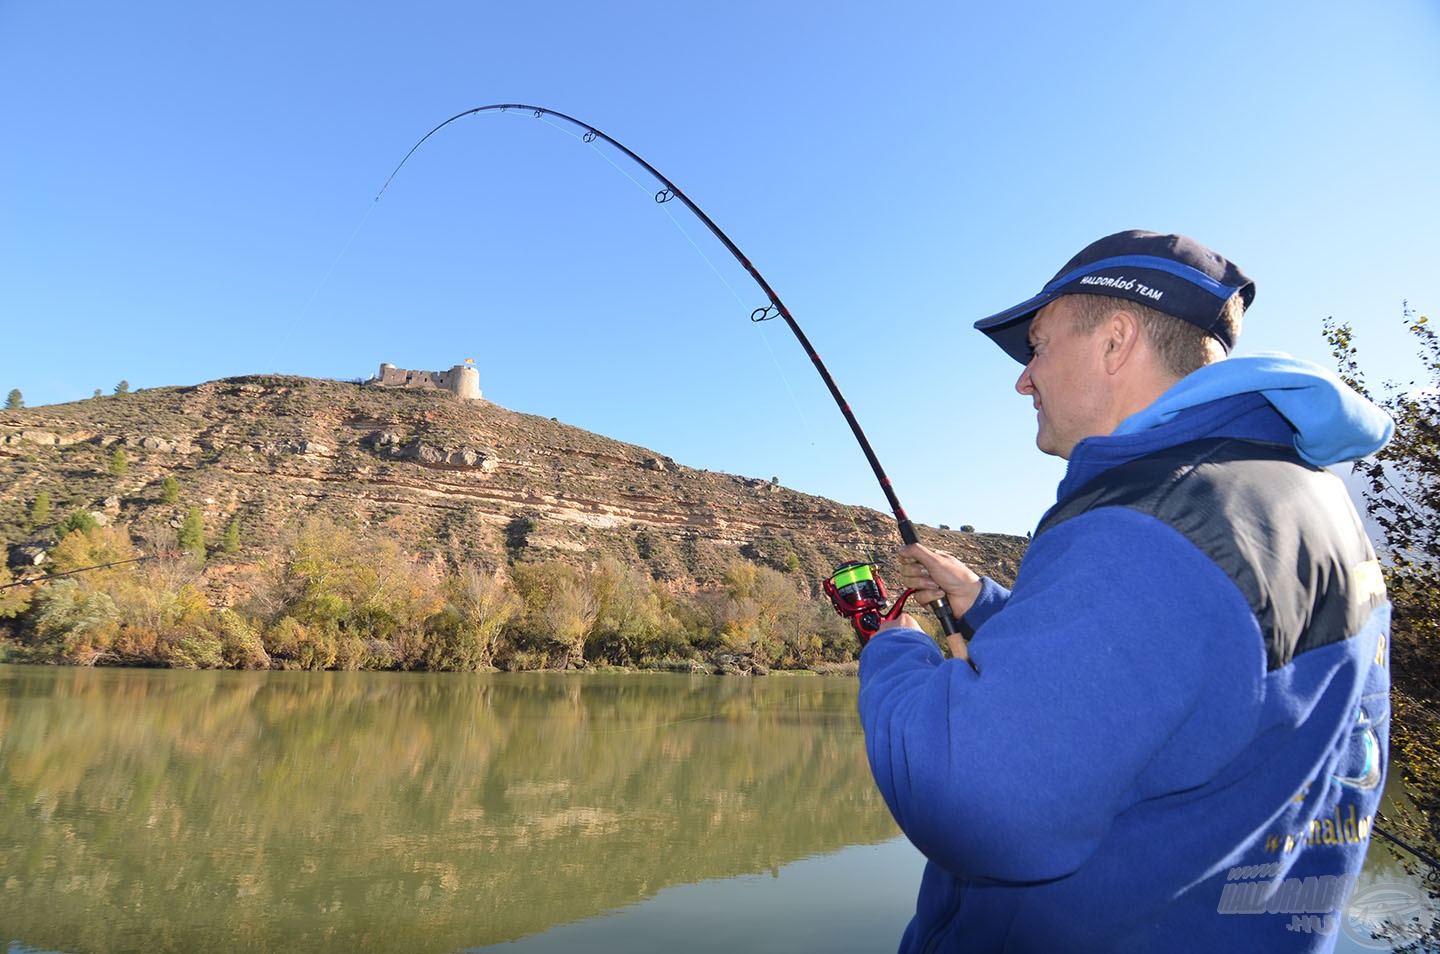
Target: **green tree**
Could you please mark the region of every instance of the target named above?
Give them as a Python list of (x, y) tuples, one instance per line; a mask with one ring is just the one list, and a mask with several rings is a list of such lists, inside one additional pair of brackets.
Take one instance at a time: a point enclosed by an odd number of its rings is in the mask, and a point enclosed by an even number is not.
[(51, 501), (48, 492), (42, 491), (36, 495), (29, 512), (30, 525), (32, 529), (37, 528), (49, 520), (51, 509)]
[(1402, 383), (1387, 382), (1382, 396), (1371, 395), (1360, 368), (1352, 328), (1327, 319), (1324, 329), (1342, 379), (1386, 409), (1396, 424), (1395, 435), (1386, 447), (1354, 467), (1367, 480), (1363, 494), (1368, 513), (1385, 533), (1379, 549), (1392, 608), (1391, 649), (1394, 709), (1391, 749), (1418, 806), (1430, 814), (1430, 844), (1440, 841), (1440, 720), (1433, 714), (1440, 697), (1440, 339), (1425, 319), (1405, 308), (1404, 319), (1417, 344), (1425, 378)]
[(222, 538), (221, 551), (228, 555), (237, 554), (240, 550), (240, 527), (238, 518), (232, 518), (227, 525)]
[(57, 525), (54, 532), (57, 539), (62, 540), (71, 533), (77, 530), (86, 532), (99, 528), (99, 522), (92, 512), (81, 509), (74, 511)]
[(200, 571), (192, 561), (160, 558), (128, 566), (126, 575), (107, 586), (105, 591), (116, 604), (118, 627), (109, 649), (119, 659), (128, 663), (161, 664), (175, 668), (218, 668), (224, 665), (222, 643), (200, 583)]
[(122, 448), (116, 448), (110, 457), (109, 466), (109, 471), (112, 476), (119, 477), (125, 476), (128, 471), (128, 460)]
[(1324, 329), (1343, 380), (1384, 408), (1396, 423), (1395, 436), (1373, 457), (1357, 463), (1355, 470), (1367, 479), (1364, 497), (1369, 514), (1384, 531), (1384, 553), (1389, 569), (1387, 580), (1399, 616), (1430, 637), (1440, 633), (1440, 338), (1424, 316), (1418, 318), (1406, 308), (1407, 328), (1417, 341), (1426, 379), (1403, 383), (1387, 382), (1382, 396), (1371, 395), (1359, 365), (1351, 326), (1327, 320)]
[(25, 405), (22, 393), (19, 389), (12, 389), (8, 394), (5, 406), (5, 410), (15, 410), (24, 408)]
[(129, 384), (127, 380), (122, 380), (115, 386), (115, 394), (125, 394), (129, 392), (130, 388)]
[(202, 512), (198, 506), (190, 506), (178, 532), (178, 541), (181, 549), (193, 555), (203, 563), (206, 555), (203, 518)]
[(94, 398), (98, 398), (102, 396), (102, 389), (98, 388), (94, 390), (93, 395)]
[(166, 477), (161, 486), (161, 490), (160, 499), (163, 504), (172, 505), (178, 502), (180, 494), (180, 485), (177, 479), (172, 475)]
[(645, 664), (676, 653), (681, 641), (679, 625), (665, 608), (660, 589), (646, 572), (606, 555), (591, 572), (591, 585), (597, 599), (597, 613), (588, 645), (594, 658), (622, 665)]
[(528, 514), (518, 514), (508, 522), (505, 531), (505, 546), (512, 559), (516, 558), (528, 545), (530, 535), (535, 528), (537, 522), (535, 516)]

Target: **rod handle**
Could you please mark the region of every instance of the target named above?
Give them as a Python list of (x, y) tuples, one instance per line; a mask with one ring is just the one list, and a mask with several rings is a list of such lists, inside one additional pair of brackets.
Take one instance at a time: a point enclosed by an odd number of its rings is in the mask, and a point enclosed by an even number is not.
[(947, 600), (942, 597), (926, 605), (934, 613), (946, 635), (960, 634), (966, 641), (974, 635), (974, 630), (962, 619), (955, 619)]

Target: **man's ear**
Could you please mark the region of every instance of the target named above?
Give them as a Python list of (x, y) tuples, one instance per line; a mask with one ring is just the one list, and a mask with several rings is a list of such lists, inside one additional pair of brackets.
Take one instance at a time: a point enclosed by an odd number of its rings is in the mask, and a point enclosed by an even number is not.
[(1131, 310), (1117, 309), (1108, 316), (1101, 328), (1103, 336), (1102, 347), (1106, 370), (1109, 374), (1114, 374), (1134, 359), (1137, 349), (1140, 345), (1141, 331), (1140, 320)]

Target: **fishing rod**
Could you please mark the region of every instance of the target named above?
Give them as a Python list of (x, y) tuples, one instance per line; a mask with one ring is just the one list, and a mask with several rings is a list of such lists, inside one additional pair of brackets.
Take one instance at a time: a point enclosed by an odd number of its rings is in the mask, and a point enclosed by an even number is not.
[[(538, 119), (548, 116), (582, 130), (582, 141), (592, 144), (597, 137), (615, 148), (642, 168), (663, 186), (653, 197), (658, 204), (679, 200), (721, 243), (742, 266), (766, 296), (770, 304), (755, 309), (749, 316), (754, 323), (781, 317), (813, 363), (863, 451), (896, 520), (901, 539), (906, 545), (920, 542), (916, 532), (855, 415), (813, 345), (769, 283), (723, 230), (673, 182), (625, 145), (586, 122), (548, 108), (522, 104), (493, 104), (465, 110), (440, 123), (422, 137), (396, 166), (375, 198), (377, 203), (405, 164), (428, 139), (456, 120), (486, 112), (529, 111)], [(839, 614), (849, 617), (863, 641), (868, 640), (883, 619), (897, 616), (909, 591), (887, 611), (888, 598), (883, 585), (868, 563), (845, 563), (824, 586)], [(946, 635), (960, 633), (966, 638), (974, 634), (970, 627), (954, 617), (944, 596), (929, 604)]]
[(28, 578), (0, 585), (0, 589), (32, 584), (36, 584), (50, 580), (63, 578), (76, 574), (106, 568), (157, 559), (182, 556), (182, 553), (161, 553), (84, 567), (66, 571)]
[(1372, 825), (1372, 830), (1399, 846), (1424, 863), (1429, 866), (1429, 870), (1424, 879), (1431, 883), (1440, 884), (1440, 860), (1426, 852), (1404, 841), (1377, 825)]

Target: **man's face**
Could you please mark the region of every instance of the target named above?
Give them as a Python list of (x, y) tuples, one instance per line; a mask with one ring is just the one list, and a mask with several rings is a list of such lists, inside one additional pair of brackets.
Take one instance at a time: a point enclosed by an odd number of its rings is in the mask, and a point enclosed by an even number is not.
[(1075, 444), (1087, 437), (1110, 433), (1113, 429), (1107, 413), (1110, 406), (1106, 369), (1103, 361), (1105, 340), (1104, 322), (1094, 331), (1086, 333), (1076, 331), (1073, 296), (1063, 296), (1039, 310), (1030, 325), (1029, 338), (1034, 354), (1015, 385), (1018, 392), (1032, 397), (1038, 420), (1037, 445), (1042, 452), (1068, 459)]

